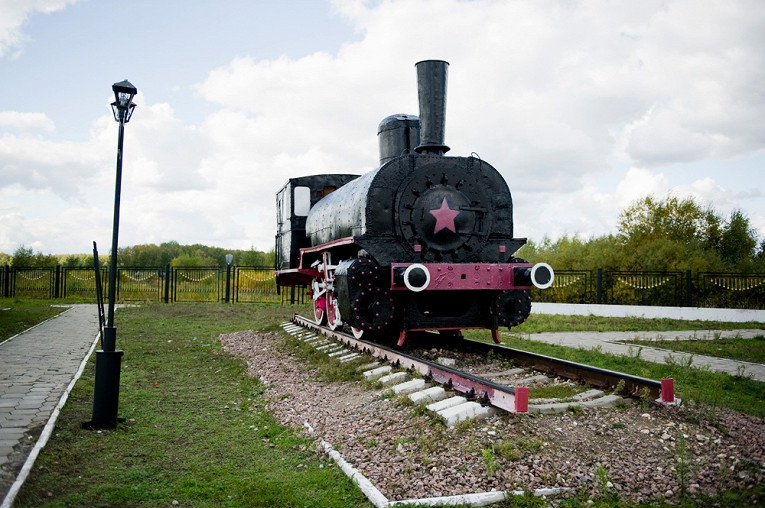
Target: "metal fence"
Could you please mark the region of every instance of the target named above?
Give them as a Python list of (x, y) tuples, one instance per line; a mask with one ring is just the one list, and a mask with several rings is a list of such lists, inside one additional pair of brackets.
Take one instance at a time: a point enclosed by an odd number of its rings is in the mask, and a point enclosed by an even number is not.
[(760, 309), (765, 308), (765, 274), (759, 273), (742, 273), (700, 272), (698, 276), (697, 286), (703, 297), (704, 306), (723, 308), (745, 308)]
[[(96, 294), (96, 271), (92, 268), (73, 268), (65, 267), (63, 270), (63, 279), (61, 296), (66, 297), (70, 297), (88, 299), (94, 298)], [(101, 279), (105, 290), (107, 287), (107, 280), (108, 270), (105, 268), (100, 269)]]
[(532, 301), (564, 303), (585, 303), (631, 305), (757, 309), (765, 309), (765, 273), (743, 273), (699, 272), (694, 275), (690, 272), (612, 271), (598, 269), (591, 271), (566, 270), (556, 271), (553, 285), (545, 290), (532, 289)]
[[(116, 299), (121, 301), (210, 302), (225, 301), (228, 294), (230, 301), (257, 303), (301, 303), (305, 301), (305, 287), (281, 293), (277, 291), (274, 269), (270, 267), (234, 267), (230, 270), (213, 267), (167, 267), (123, 267), (117, 269), (116, 286)], [(0, 269), (0, 296), (24, 298), (80, 298), (86, 300), (96, 300), (96, 274), (94, 268), (30, 268), (6, 266)], [(100, 270), (104, 294), (108, 292), (109, 280), (107, 267)]]
[(221, 301), (221, 270), (216, 267), (210, 267), (206, 268), (173, 268), (173, 301), (180, 302), (210, 302)]
[[(567, 303), (584, 303), (761, 309), (765, 309), (765, 273), (681, 272), (614, 271), (596, 270), (556, 270), (554, 284), (546, 290), (532, 290), (532, 301)], [(172, 268), (168, 267), (118, 267), (116, 295), (119, 301), (207, 302), (230, 301), (244, 303), (305, 303), (308, 288), (300, 286), (277, 289), (274, 268), (251, 266)], [(0, 296), (26, 298), (78, 298), (96, 300), (95, 270), (91, 268), (39, 268), (9, 267), (0, 268)], [(108, 269), (101, 268), (104, 292), (108, 291)]]
[(533, 300), (537, 301), (561, 303), (588, 303), (592, 287), (592, 273), (589, 271), (577, 270), (564, 270), (555, 272), (554, 278), (552, 286), (545, 290), (533, 290)]
[(260, 302), (267, 301), (276, 303), (280, 301), (280, 295), (278, 294), (275, 275), (273, 270), (267, 271), (257, 267), (235, 267), (234, 274), (234, 298), (236, 302)]
[(618, 302), (623, 305), (683, 306), (683, 284), (682, 272), (646, 272), (624, 271), (607, 271), (603, 275), (601, 291), (605, 298), (604, 303)]
[(12, 296), (32, 298), (54, 298), (54, 283), (56, 270), (52, 268), (20, 268), (12, 269), (12, 276), (9, 280), (10, 284), (9, 290)]

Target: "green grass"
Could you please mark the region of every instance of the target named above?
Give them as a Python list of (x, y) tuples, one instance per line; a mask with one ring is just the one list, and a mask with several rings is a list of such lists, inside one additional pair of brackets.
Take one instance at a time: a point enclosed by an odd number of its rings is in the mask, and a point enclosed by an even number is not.
[(637, 339), (623, 342), (676, 351), (751, 362), (765, 364), (765, 335), (750, 339), (732, 338), (705, 340), (643, 340)]
[(123, 350), (119, 416), (127, 419), (114, 430), (95, 431), (83, 430), (81, 424), (91, 419), (94, 365), (91, 360), (59, 418), (53, 436), (40, 455), (14, 506), (170, 506), (174, 500), (182, 506), (366, 506), (366, 499), (326, 456), (316, 453), (311, 441), (277, 423), (265, 409), (264, 386), (256, 379), (244, 375), (244, 364), (224, 353), (215, 340), (220, 333), (249, 329), (278, 330), (278, 323), (290, 316), (295, 308), (273, 306), (198, 304), (149, 305), (118, 310), (115, 321), (118, 348)]
[(551, 399), (567, 399), (572, 397), (587, 390), (587, 386), (580, 385), (559, 384), (555, 385), (545, 385), (529, 387), (529, 398), (532, 399), (538, 398)]
[(17, 334), (37, 324), (53, 317), (66, 310), (65, 308), (57, 307), (51, 307), (50, 301), (44, 300), (23, 300), (11, 298), (0, 298), (0, 343)]
[(692, 330), (706, 330), (765, 329), (765, 324), (757, 322), (747, 322), (743, 323), (708, 321), (689, 321), (669, 319), (652, 319), (639, 317), (619, 318), (592, 316), (573, 316), (536, 314), (532, 313), (526, 322), (513, 328), (513, 332), (524, 334), (548, 332), (598, 331), (602, 332), (613, 331), (669, 331)]

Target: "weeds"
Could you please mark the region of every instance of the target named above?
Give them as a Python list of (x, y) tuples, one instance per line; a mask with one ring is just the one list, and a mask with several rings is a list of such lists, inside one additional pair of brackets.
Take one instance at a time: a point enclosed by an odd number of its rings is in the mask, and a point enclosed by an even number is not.
[(482, 455), (483, 459), (487, 472), (488, 476), (493, 477), (496, 473), (499, 468), (497, 463), (496, 463), (494, 451), (488, 448), (482, 451)]
[(549, 399), (553, 398), (558, 399), (568, 399), (588, 389), (588, 387), (583, 385), (576, 385), (565, 383), (558, 384), (541, 386), (535, 386), (529, 387), (529, 399)]
[(468, 418), (457, 423), (454, 427), (455, 431), (459, 433), (465, 433), (474, 427), (475, 420), (471, 418)]
[(524, 489), (523, 494), (521, 495), (514, 495), (509, 497), (502, 506), (505, 506), (509, 508), (544, 508), (547, 504), (546, 500), (540, 497), (536, 497), (532, 491)]
[(486, 360), (487, 358), (487, 363), (492, 364), (499, 365), (504, 368), (508, 368), (512, 366), (513, 362), (506, 359), (503, 355), (492, 350), (487, 352)]
[(673, 367), (686, 368), (690, 368), (693, 362), (694, 355), (680, 356), (674, 356), (670, 354), (663, 357), (666, 364)]
[(603, 466), (599, 464), (596, 471), (599, 482), (600, 489), (603, 496), (608, 496), (610, 489), (613, 485), (607, 471)]
[(536, 453), (544, 446), (544, 442), (540, 439), (535, 437), (530, 437), (526, 438), (513, 440), (504, 440), (495, 444), (493, 448), (495, 453), (504, 460), (517, 461), (527, 455)]
[(639, 397), (639, 401), (638, 403), (641, 408), (646, 408), (650, 407), (653, 402), (653, 398), (650, 389), (645, 385), (640, 391), (638, 395)]

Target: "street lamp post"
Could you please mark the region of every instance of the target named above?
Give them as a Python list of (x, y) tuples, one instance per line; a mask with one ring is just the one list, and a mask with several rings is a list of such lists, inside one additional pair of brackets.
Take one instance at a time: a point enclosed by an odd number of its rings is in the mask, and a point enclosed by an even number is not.
[(130, 121), (135, 105), (132, 101), (138, 90), (128, 80), (113, 84), (115, 101), (111, 104), (115, 120), (119, 123), (118, 144), (112, 242), (109, 277), (107, 321), (102, 338), (102, 350), (96, 351), (96, 366), (93, 413), (92, 420), (87, 425), (94, 428), (107, 428), (116, 427), (117, 421), (121, 359), (124, 352), (116, 349), (116, 329), (114, 325), (114, 310), (116, 294), (116, 283), (120, 200), (121, 189), (124, 125)]

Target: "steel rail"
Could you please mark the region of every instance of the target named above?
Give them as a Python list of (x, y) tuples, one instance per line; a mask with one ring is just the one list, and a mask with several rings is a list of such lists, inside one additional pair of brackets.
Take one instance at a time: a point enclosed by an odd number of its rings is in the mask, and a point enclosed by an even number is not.
[(662, 382), (646, 378), (580, 363), (565, 360), (499, 345), (480, 342), (468, 339), (462, 339), (462, 343), (467, 343), (473, 348), (484, 354), (491, 351), (520, 365), (542, 371), (557, 376), (592, 385), (601, 388), (612, 389), (618, 386), (620, 382), (624, 380), (624, 387), (621, 393), (628, 393), (633, 396), (641, 396), (646, 388), (650, 392), (651, 399), (657, 399), (660, 395)]
[(316, 330), (327, 336), (332, 337), (352, 347), (393, 364), (398, 367), (417, 372), (425, 378), (446, 386), (465, 395), (469, 399), (474, 399), (484, 404), (490, 404), (495, 407), (511, 412), (526, 412), (527, 401), (520, 400), (516, 409), (516, 392), (514, 388), (498, 384), (430, 361), (415, 357), (382, 345), (359, 339), (338, 330), (334, 331), (318, 325), (311, 320), (296, 314), (292, 319), (294, 323), (309, 329)]
[[(332, 331), (296, 314), (292, 319), (296, 324), (317, 330), (362, 351), (366, 351), (378, 358), (385, 358), (390, 362), (418, 372), (425, 377), (431, 377), (434, 381), (448, 385), (455, 390), (481, 401), (512, 412), (515, 412), (515, 389), (498, 384), (439, 364), (415, 357), (382, 345), (359, 339), (339, 331)], [(463, 349), (474, 350), (485, 356), (490, 351), (521, 366), (528, 367), (556, 376), (605, 389), (613, 389), (623, 382), (623, 387), (619, 392), (636, 397), (646, 395), (646, 389), (651, 400), (657, 400), (661, 395), (662, 383), (659, 381), (610, 370), (499, 345), (461, 338), (458, 343)]]

